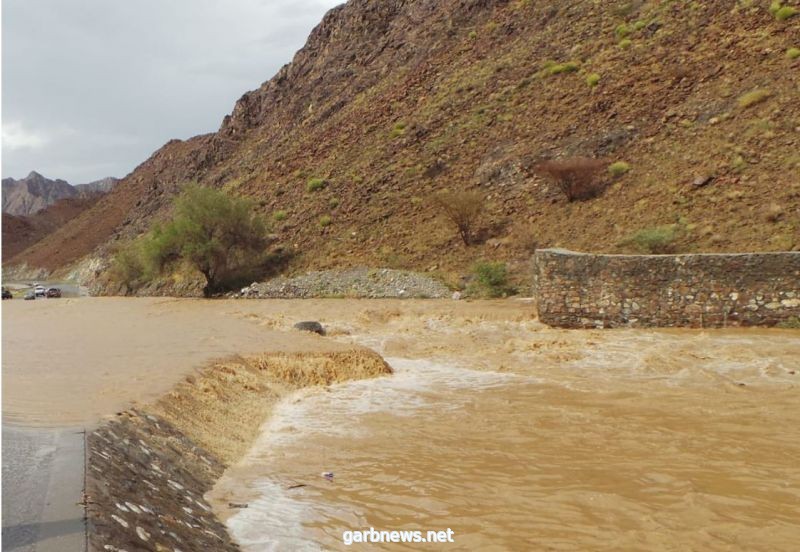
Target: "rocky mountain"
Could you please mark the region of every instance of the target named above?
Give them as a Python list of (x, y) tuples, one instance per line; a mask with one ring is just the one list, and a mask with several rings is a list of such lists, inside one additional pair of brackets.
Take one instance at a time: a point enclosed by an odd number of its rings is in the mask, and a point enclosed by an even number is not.
[(103, 193), (109, 192), (119, 181), (119, 179), (114, 177), (108, 177), (85, 184), (79, 184), (74, 186), (80, 195), (84, 196), (98, 192)]
[(18, 215), (27, 215), (32, 214), (61, 199), (77, 195), (76, 191), (70, 184), (63, 180), (50, 180), (33, 170), (28, 176), (22, 179), (4, 178), (2, 182), (2, 212)]
[(98, 192), (109, 192), (119, 179), (110, 177), (90, 183), (73, 186), (61, 179), (51, 180), (32, 170), (28, 176), (22, 179), (4, 178), (2, 182), (2, 212), (22, 216), (31, 215), (40, 211), (62, 199), (83, 197)]
[(94, 206), (103, 194), (99, 192), (84, 192), (78, 197), (68, 197), (59, 200), (32, 215), (23, 216), (4, 213), (2, 217), (2, 254), (4, 259), (9, 259), (47, 236), (86, 210)]
[[(186, 182), (195, 181), (253, 199), (293, 255), (291, 271), (363, 265), (463, 273), (478, 259), (503, 259), (517, 273), (525, 273), (534, 246), (556, 246), (603, 252), (633, 251), (631, 236), (670, 228), (678, 251), (780, 250), (800, 247), (800, 55), (799, 1), (786, 0), (780, 18), (769, 2), (627, 0), (550, 2), (542, 0), (352, 0), (328, 13), (293, 60), (258, 89), (244, 94), (216, 133), (168, 142), (91, 208), (18, 255), (15, 261), (52, 269), (68, 266), (89, 255), (106, 257), (114, 246), (146, 230), (154, 220), (168, 216), (171, 200)], [(543, 160), (581, 156), (617, 163), (602, 196), (584, 201), (569, 201), (535, 168)], [(435, 191), (477, 191), (486, 199), (478, 243), (464, 247), (431, 198)], [(322, 179), (323, 186), (307, 186), (311, 179)]]

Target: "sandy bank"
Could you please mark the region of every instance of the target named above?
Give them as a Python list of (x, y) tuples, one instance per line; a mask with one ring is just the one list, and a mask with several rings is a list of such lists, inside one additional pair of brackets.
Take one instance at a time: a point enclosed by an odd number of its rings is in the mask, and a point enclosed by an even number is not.
[(238, 550), (223, 526), (203, 497), (226, 467), (243, 455), (277, 401), (300, 388), (388, 374), (392, 371), (379, 355), (365, 349), (352, 349), (338, 352), (282, 354), (246, 357), (214, 365), (180, 382), (167, 394), (150, 405), (125, 412), (88, 435), (88, 470), (87, 487), (90, 545), (97, 550)]

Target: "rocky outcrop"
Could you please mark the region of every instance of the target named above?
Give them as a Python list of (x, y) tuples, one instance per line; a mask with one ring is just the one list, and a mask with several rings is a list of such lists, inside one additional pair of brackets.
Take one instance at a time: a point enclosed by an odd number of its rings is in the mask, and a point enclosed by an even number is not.
[(119, 182), (119, 179), (114, 177), (106, 177), (106, 178), (83, 184), (79, 184), (74, 186), (78, 193), (83, 196), (88, 194), (101, 193), (106, 193), (112, 190), (115, 185)]
[(314, 321), (303, 321), (296, 323), (293, 327), (300, 331), (304, 331), (321, 335), (325, 335), (325, 330), (321, 323)]

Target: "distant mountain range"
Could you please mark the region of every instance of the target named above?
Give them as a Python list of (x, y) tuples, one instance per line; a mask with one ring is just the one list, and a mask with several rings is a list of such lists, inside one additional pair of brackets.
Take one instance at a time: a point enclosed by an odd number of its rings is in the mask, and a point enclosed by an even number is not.
[(110, 191), (120, 179), (109, 177), (92, 182), (73, 186), (64, 180), (59, 179), (51, 180), (33, 170), (28, 176), (22, 179), (6, 178), (2, 179), (2, 211), (9, 214), (25, 216), (32, 215), (65, 198), (82, 198), (100, 192), (104, 193)]

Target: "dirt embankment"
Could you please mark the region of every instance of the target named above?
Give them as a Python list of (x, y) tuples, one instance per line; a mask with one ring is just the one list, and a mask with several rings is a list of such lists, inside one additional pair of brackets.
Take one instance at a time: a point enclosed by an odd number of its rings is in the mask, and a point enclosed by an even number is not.
[(90, 548), (94, 550), (131, 551), (145, 550), (224, 551), (239, 550), (203, 497), (226, 467), (243, 456), (277, 401), (299, 388), (390, 374), (391, 370), (379, 355), (365, 348), (341, 352), (273, 355), (241, 358), (212, 366), (196, 376), (189, 376), (165, 396), (143, 408), (124, 412), (89, 435), (87, 439), (87, 506)]

